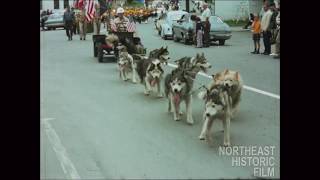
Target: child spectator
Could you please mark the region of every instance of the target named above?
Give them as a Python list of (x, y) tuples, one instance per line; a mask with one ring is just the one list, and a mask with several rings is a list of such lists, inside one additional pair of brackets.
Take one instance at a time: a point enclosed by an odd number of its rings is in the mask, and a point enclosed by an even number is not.
[(259, 18), (259, 16), (257, 15), (255, 15), (254, 20), (252, 24), (252, 30), (253, 36), (254, 46), (255, 48), (253, 52), (250, 53), (255, 54), (259, 54), (260, 52), (259, 53), (260, 47), (260, 38), (261, 28), (261, 24)]
[(203, 46), (203, 26), (200, 18), (198, 16), (196, 19), (196, 36), (197, 44), (196, 42), (197, 46), (195, 47), (199, 48), (202, 48)]

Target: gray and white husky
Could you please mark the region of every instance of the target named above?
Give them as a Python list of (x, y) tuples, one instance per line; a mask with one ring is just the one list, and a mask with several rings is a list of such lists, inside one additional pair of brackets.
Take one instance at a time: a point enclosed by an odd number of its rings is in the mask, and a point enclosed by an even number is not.
[(203, 115), (203, 119), (204, 121), (201, 133), (199, 137), (200, 140), (207, 140), (207, 142), (211, 143), (212, 139), (210, 135), (211, 128), (214, 121), (218, 119), (222, 120), (223, 124), (224, 132), (224, 146), (230, 146), (230, 123), (231, 115), (232, 103), (232, 99), (228, 94), (227, 90), (224, 85), (213, 85), (210, 90), (204, 91), (199, 93), (199, 98), (205, 100), (205, 109)]
[(180, 111), (180, 105), (182, 101), (185, 101), (186, 105), (187, 117), (187, 123), (189, 124), (193, 124), (194, 122), (192, 115), (192, 93), (191, 93), (193, 85), (193, 78), (185, 71), (183, 69), (177, 68), (170, 73), (172, 74), (168, 74), (165, 78), (164, 87), (165, 85), (165, 95), (168, 99), (168, 111), (173, 113), (174, 119), (175, 121), (179, 121), (181, 118), (182, 113)]
[(119, 53), (118, 66), (120, 78), (124, 81), (126, 81), (128, 80), (128, 76), (131, 71), (133, 75), (132, 80), (133, 82), (137, 81), (135, 79), (135, 75), (132, 68), (133, 58), (127, 51), (126, 47), (122, 45), (117, 47), (119, 49)]

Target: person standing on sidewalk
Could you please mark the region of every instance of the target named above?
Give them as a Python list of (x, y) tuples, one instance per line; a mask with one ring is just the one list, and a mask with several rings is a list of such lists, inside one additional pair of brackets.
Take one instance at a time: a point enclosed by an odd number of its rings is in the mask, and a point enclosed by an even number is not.
[(79, 22), (80, 36), (80, 40), (85, 40), (86, 38), (87, 25), (87, 21), (85, 15), (85, 11), (83, 10), (85, 9), (81, 10), (79, 17)]
[(269, 24), (270, 26), (270, 22), (272, 14), (271, 8), (270, 10), (268, 6), (265, 6), (265, 10), (267, 10), (264, 14), (261, 21), (261, 27), (263, 35), (263, 39), (264, 45), (265, 48), (263, 53), (262, 54), (266, 55), (270, 55), (271, 53), (271, 30)]
[(256, 15), (254, 16), (254, 20), (252, 24), (252, 28), (253, 38), (254, 46), (255, 48), (253, 52), (250, 53), (254, 54), (259, 54), (260, 52), (259, 53), (260, 47), (260, 40), (261, 26), (260, 22), (259, 17), (260, 16)]
[(66, 34), (68, 37), (69, 42), (71, 39), (72, 41), (73, 29), (74, 13), (70, 11), (70, 7), (67, 7), (67, 9), (65, 13), (64, 11), (63, 20), (65, 26), (66, 32)]
[(203, 25), (200, 18), (198, 16), (196, 19), (196, 37), (197, 43), (196, 47), (198, 48), (202, 48), (203, 46)]
[(280, 58), (280, 10), (276, 19), (277, 24), (278, 32), (276, 40), (275, 51), (275, 55), (274, 57), (275, 59)]
[(209, 20), (208, 16), (203, 24), (204, 27), (203, 28), (204, 31), (203, 38), (204, 43), (203, 41), (203, 47), (209, 47), (210, 45), (210, 33), (211, 25), (209, 21)]
[(211, 14), (211, 12), (209, 8), (208, 9), (208, 4), (206, 3), (203, 4), (203, 9), (204, 9), (202, 14), (201, 15), (201, 21), (206, 21), (207, 18), (210, 18)]

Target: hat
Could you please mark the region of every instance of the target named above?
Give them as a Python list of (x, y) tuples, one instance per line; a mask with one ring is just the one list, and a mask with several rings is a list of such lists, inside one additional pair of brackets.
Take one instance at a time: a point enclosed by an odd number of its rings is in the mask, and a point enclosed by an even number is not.
[(121, 7), (119, 7), (116, 12), (117, 14), (122, 13), (124, 13), (124, 9)]

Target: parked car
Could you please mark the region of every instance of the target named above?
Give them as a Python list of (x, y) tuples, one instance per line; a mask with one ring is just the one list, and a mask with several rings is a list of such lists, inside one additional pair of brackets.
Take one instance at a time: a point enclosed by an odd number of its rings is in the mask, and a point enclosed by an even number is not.
[[(181, 17), (181, 19), (173, 23), (172, 30), (173, 28), (173, 38), (175, 42), (182, 40), (186, 44), (190, 43), (188, 42), (193, 42), (193, 37), (195, 33), (195, 30), (194, 23), (190, 18), (191, 14), (186, 14)], [(223, 22), (221, 18), (217, 16), (212, 16), (208, 19), (211, 25), (210, 32), (210, 40), (213, 41), (219, 41), (219, 45), (224, 45), (226, 40), (230, 39), (232, 35), (231, 32), (229, 25)]]
[(183, 15), (188, 14), (186, 11), (182, 11), (178, 10), (179, 11), (170, 11), (164, 14), (163, 15), (160, 19), (155, 22), (156, 29), (158, 30), (158, 33), (163, 39), (172, 38), (173, 33), (172, 32), (172, 24), (176, 21), (180, 19)]
[(64, 28), (63, 16), (64, 15), (60, 13), (58, 14), (52, 14), (50, 15), (45, 23), (45, 25), (46, 29), (51, 30), (51, 29), (55, 30), (57, 28)]

